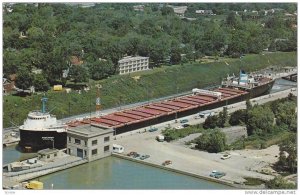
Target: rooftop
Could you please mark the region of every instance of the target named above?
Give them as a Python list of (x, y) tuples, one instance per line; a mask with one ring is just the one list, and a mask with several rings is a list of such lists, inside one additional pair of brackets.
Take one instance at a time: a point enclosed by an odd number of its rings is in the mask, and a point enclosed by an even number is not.
[(132, 61), (144, 59), (148, 59), (149, 57), (135, 56), (136, 57), (129, 56), (127, 56), (118, 61), (120, 63), (127, 62), (128, 61)]
[(113, 132), (114, 130), (110, 128), (103, 127), (99, 125), (99, 126), (94, 124), (90, 125), (89, 124), (85, 124), (85, 125), (78, 126), (76, 127), (72, 127), (68, 129), (68, 134), (78, 135), (81, 136), (88, 137), (92, 137), (101, 135)]
[(51, 149), (47, 148), (48, 149), (45, 149), (38, 151), (38, 154), (45, 155), (55, 153), (59, 151), (60, 150), (55, 149)]

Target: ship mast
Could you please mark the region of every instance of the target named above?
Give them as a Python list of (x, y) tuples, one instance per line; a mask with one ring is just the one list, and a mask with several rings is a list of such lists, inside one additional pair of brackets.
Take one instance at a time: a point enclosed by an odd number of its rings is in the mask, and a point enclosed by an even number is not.
[(96, 105), (96, 115), (99, 116), (100, 116), (101, 103), (100, 94), (100, 89), (103, 87), (101, 85), (97, 85), (97, 90)]

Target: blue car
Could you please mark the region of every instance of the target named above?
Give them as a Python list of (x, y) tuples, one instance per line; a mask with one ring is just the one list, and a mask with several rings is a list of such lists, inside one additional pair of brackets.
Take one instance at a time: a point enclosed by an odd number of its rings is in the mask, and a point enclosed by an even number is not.
[(158, 128), (156, 127), (151, 127), (149, 130), (149, 132), (153, 132), (158, 130)]

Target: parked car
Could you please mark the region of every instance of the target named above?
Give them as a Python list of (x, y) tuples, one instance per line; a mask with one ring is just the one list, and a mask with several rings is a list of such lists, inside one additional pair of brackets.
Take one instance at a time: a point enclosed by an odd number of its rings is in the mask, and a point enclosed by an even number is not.
[(172, 161), (168, 160), (165, 161), (161, 164), (164, 166), (172, 164)]
[(221, 159), (224, 160), (231, 158), (231, 155), (229, 154), (225, 154), (221, 156)]
[(194, 116), (194, 119), (198, 119), (202, 118), (198, 115)]
[(180, 120), (180, 123), (187, 123), (188, 121), (188, 119), (184, 119)]
[(137, 153), (136, 153), (131, 157), (135, 158), (139, 158), (141, 155)]
[(213, 172), (208, 176), (216, 178), (220, 178), (226, 175), (226, 173), (222, 172), (221, 172), (214, 170), (215, 171), (211, 171)]
[(185, 128), (190, 126), (190, 125), (186, 123), (187, 124), (182, 124), (182, 127)]
[(149, 132), (153, 132), (158, 130), (158, 128), (156, 127), (151, 127), (149, 130)]
[(140, 160), (142, 160), (146, 159), (150, 157), (150, 155), (141, 155), (140, 158)]
[(137, 152), (132, 152), (134, 151), (130, 152), (126, 155), (129, 156), (133, 156), (137, 154)]

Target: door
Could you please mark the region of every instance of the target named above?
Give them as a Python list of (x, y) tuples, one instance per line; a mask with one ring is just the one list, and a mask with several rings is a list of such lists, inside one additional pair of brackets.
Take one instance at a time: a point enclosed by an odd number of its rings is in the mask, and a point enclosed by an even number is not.
[(78, 148), (77, 149), (77, 157), (79, 157), (83, 158), (83, 150)]

